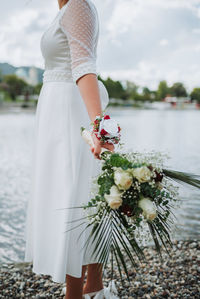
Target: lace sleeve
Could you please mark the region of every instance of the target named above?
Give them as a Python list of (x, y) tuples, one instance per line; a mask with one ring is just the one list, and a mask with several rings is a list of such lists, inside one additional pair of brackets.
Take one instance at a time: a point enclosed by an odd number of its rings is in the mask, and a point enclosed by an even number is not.
[(71, 65), (73, 81), (76, 82), (79, 78), (85, 74), (90, 73), (97, 74), (96, 69), (96, 55), (95, 46), (97, 31), (97, 22), (95, 12), (86, 0), (68, 0), (66, 8), (60, 20), (60, 26), (63, 31), (66, 35), (69, 43), (71, 59)]

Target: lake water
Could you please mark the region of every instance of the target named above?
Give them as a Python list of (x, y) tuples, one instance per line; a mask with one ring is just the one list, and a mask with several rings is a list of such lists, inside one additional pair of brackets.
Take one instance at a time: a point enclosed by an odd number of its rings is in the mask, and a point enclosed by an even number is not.
[[(0, 262), (23, 261), (25, 245), (24, 236), (24, 229), (26, 212), (30, 183), (30, 159), (33, 137), (34, 112), (14, 112), (8, 113), (0, 114)], [(171, 158), (168, 162), (167, 166), (177, 170), (191, 172), (200, 174), (200, 111), (146, 110), (137, 110), (125, 108), (110, 108), (110, 111), (114, 118), (118, 120), (122, 128), (122, 140), (126, 145), (126, 147), (135, 150), (154, 150), (167, 152)], [(199, 239), (200, 225), (200, 191), (190, 187), (190, 188), (180, 187), (180, 193), (182, 200), (180, 209), (177, 212), (177, 224), (178, 230), (176, 233), (176, 239)]]

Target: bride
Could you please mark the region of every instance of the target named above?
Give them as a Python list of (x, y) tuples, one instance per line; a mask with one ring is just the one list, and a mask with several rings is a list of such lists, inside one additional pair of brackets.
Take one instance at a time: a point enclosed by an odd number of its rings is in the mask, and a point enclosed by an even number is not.
[[(90, 232), (86, 232), (77, 240), (82, 228), (69, 231), (71, 227), (70, 221), (81, 218), (82, 209), (67, 209), (68, 207), (79, 206), (88, 202), (90, 194), (90, 181), (93, 176), (98, 174), (100, 154), (102, 144), (93, 133), (94, 147), (89, 148), (82, 139), (80, 133), (80, 126), (88, 127), (106, 107), (108, 103), (108, 93), (102, 82), (97, 79), (96, 62), (96, 54), (99, 31), (97, 10), (91, 0), (58, 0), (59, 10), (52, 23), (48, 26), (41, 39), (41, 51), (44, 58), (45, 70), (43, 76), (43, 83), (38, 100), (35, 121), (35, 133), (32, 164), (31, 193), (28, 203), (26, 223), (26, 238), (25, 261), (33, 263), (33, 273), (51, 275), (53, 281), (61, 283), (66, 282), (66, 299), (92, 298), (92, 294), (96, 298), (104, 298), (104, 289), (102, 281), (102, 271), (98, 271), (98, 265), (97, 260), (91, 258), (90, 247), (84, 256), (81, 248)], [(113, 151), (114, 145), (108, 143), (103, 146)], [(87, 269), (87, 279), (84, 285), (84, 278)]]

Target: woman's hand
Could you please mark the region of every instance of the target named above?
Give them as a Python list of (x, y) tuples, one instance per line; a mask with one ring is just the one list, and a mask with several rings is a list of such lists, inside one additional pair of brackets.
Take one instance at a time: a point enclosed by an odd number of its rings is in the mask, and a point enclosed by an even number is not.
[(90, 149), (96, 159), (101, 159), (100, 156), (101, 149), (102, 147), (108, 149), (110, 151), (114, 151), (114, 145), (109, 143), (106, 143), (102, 144), (102, 142), (98, 139), (94, 133), (95, 132), (92, 132), (92, 136), (94, 143), (94, 147), (91, 147)]

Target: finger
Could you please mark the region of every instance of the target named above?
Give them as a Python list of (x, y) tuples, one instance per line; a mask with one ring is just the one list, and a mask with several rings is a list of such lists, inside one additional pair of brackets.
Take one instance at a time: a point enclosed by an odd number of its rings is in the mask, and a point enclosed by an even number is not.
[(95, 155), (98, 154), (99, 155), (101, 151), (101, 147), (98, 143), (98, 145), (96, 145), (94, 149), (94, 153)]
[(114, 146), (111, 144), (107, 144), (103, 145), (103, 147), (111, 151), (115, 150), (114, 149)]
[(94, 154), (94, 158), (96, 159), (100, 159), (99, 155), (98, 154)]
[(96, 158), (100, 157), (99, 156), (99, 153), (97, 152), (95, 153), (93, 153)]
[(96, 155), (95, 158), (101, 160), (100, 156), (98, 155)]
[(109, 146), (111, 145), (105, 144), (101, 146), (105, 147), (104, 148), (108, 149), (112, 148)]
[(94, 150), (94, 152), (93, 153), (96, 158), (100, 159), (100, 157), (101, 147), (99, 147), (97, 146)]

